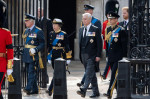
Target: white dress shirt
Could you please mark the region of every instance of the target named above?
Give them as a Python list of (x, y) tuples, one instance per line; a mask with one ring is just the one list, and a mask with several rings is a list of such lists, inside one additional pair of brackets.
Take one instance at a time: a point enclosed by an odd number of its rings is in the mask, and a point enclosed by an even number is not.
[[(86, 36), (87, 36), (87, 32), (88, 32), (91, 26), (91, 22), (86, 28), (87, 28)], [(83, 37), (84, 37), (85, 29), (84, 27), (83, 33)]]

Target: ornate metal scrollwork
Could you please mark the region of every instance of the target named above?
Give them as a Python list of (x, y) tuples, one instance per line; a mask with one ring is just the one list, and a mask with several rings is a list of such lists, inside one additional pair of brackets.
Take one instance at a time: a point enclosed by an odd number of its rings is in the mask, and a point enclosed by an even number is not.
[(22, 55), (24, 46), (16, 46), (12, 47), (14, 48), (14, 56), (18, 55)]
[(132, 93), (135, 94), (150, 94), (150, 5), (149, 5), (150, 0), (129, 0), (130, 12), (130, 16), (129, 20), (130, 20), (129, 30), (130, 28), (129, 33), (130, 38), (129, 41), (129, 48), (130, 48), (128, 53), (128, 57), (132, 60), (136, 60), (136, 61), (132, 63), (131, 68), (131, 73), (132, 89)]

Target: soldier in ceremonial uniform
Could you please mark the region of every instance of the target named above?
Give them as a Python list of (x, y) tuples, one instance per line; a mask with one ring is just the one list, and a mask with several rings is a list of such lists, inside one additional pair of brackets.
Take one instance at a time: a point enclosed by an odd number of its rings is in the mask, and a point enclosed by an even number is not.
[[(53, 30), (55, 30), (49, 33), (48, 42), (48, 46), (49, 54), (47, 58), (48, 58), (48, 62), (51, 64), (52, 62), (52, 66), (54, 70), (54, 60), (58, 58), (62, 58), (67, 60), (67, 64), (70, 64), (71, 60), (70, 59), (72, 58), (71, 53), (72, 53), (69, 47), (69, 44), (68, 37), (67, 33), (61, 30), (62, 24), (63, 24), (61, 19), (59, 19), (55, 18), (53, 21)], [(47, 91), (46, 91), (50, 96), (52, 95), (53, 87), (53, 78), (51, 82), (51, 83)]]
[(35, 17), (31, 15), (27, 14), (26, 13), (25, 20), (25, 24), (27, 28), (24, 32), (22, 36), (25, 42), (25, 47), (23, 53), (23, 57), (22, 55), (23, 59), (22, 59), (24, 63), (25, 61), (25, 65), (27, 68), (28, 76), (27, 81), (27, 85), (24, 90), (28, 95), (33, 94), (38, 94), (37, 79), (36, 72), (36, 68), (38, 65), (39, 62), (40, 68), (43, 68), (42, 60), (41, 58), (40, 51), (44, 48), (45, 40), (44, 35), (42, 30), (34, 25), (35, 23)]
[[(118, 14), (119, 10), (119, 2), (116, 0), (109, 0), (106, 2), (105, 11), (105, 15), (107, 19), (107, 20), (103, 22), (103, 26), (102, 31), (104, 41), (103, 48), (103, 49), (107, 49), (106, 48), (105, 36), (106, 28), (110, 26), (110, 24), (108, 20), (108, 18), (109, 14), (107, 14), (111, 11), (112, 11)], [(110, 70), (110, 67), (108, 62), (108, 58), (106, 56), (106, 66), (102, 75), (101, 75), (103, 79), (106, 79), (108, 74)], [(117, 25), (119, 24), (118, 22)]]
[(111, 74), (111, 78), (109, 86), (107, 93), (104, 93), (104, 96), (108, 96), (106, 97), (111, 98), (113, 93), (113, 90), (116, 85), (116, 79), (115, 79), (118, 72), (117, 73), (118, 69), (118, 61), (122, 59), (122, 58), (127, 56), (127, 36), (125, 32), (124, 28), (118, 25), (117, 26), (118, 19), (120, 16), (114, 12), (109, 12), (109, 14), (108, 18), (110, 23), (110, 27), (108, 27), (106, 31), (107, 31), (105, 36), (106, 44), (106, 54), (108, 58), (108, 61), (110, 65), (112, 71)]
[[(93, 16), (92, 17), (91, 24), (92, 24), (97, 27), (98, 27), (100, 31), (99, 30), (100, 37), (101, 35), (101, 21)], [(91, 5), (86, 4), (85, 3), (84, 8), (85, 13), (91, 13), (89, 14), (93, 15), (93, 11), (95, 7)], [(78, 88), (79, 87), (83, 85), (84, 84), (85, 76), (86, 75), (84, 75), (80, 83), (77, 83)], [(97, 69), (97, 71), (95, 72), (99, 72), (99, 62), (96, 62), (95, 66)], [(84, 26), (83, 22), (81, 22), (81, 27)], [(92, 89), (92, 86), (91, 86), (87, 89)], [(98, 45), (101, 46), (103, 45)]]
[(84, 24), (84, 26), (79, 29), (79, 41), (80, 55), (80, 59), (84, 66), (85, 70), (85, 78), (84, 85), (80, 87), (80, 89), (81, 90), (77, 91), (77, 94), (81, 95), (81, 97), (85, 97), (86, 96), (86, 92), (90, 83), (91, 83), (92, 87), (93, 93), (90, 97), (91, 98), (99, 97), (100, 95), (97, 82), (96, 71), (97, 70), (95, 66), (98, 61), (99, 63), (102, 49), (102, 41), (99, 28), (91, 24), (91, 21), (92, 17), (90, 13), (84, 13), (82, 18), (82, 20)]
[[(2, 28), (5, 20), (6, 14), (6, 3), (4, 1), (0, 1), (0, 99), (4, 99), (3, 98), (1, 91), (1, 86), (4, 79), (4, 77), (7, 70), (7, 74), (8, 78), (12, 76), (11, 73), (12, 75), (13, 69), (12, 71), (13, 59), (13, 50), (12, 41), (11, 32), (9, 30)], [(10, 81), (9, 78), (8, 81)]]

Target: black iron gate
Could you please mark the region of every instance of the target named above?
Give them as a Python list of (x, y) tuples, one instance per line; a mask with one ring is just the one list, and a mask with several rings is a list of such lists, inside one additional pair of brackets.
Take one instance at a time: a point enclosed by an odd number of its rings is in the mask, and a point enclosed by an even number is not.
[[(47, 8), (48, 0), (4, 0), (7, 4), (8, 13), (7, 16), (7, 21), (5, 27), (9, 29), (10, 30), (12, 34), (18, 34), (18, 36), (13, 37), (14, 51), (14, 56), (20, 59), (21, 59), (22, 51), (24, 46), (24, 42), (22, 38), (22, 34), (25, 28), (24, 19), (25, 13), (31, 14), (32, 15), (38, 17), (38, 9), (42, 10), (43, 8), (44, 15), (43, 20), (45, 20), (46, 20), (47, 16)], [(42, 69), (42, 70), (38, 68), (37, 70), (38, 78), (38, 85), (41, 87), (46, 88), (47, 80), (47, 68), (45, 64), (44, 69)], [(21, 64), (22, 83), (22, 87), (25, 87), (27, 82), (27, 71), (24, 63), (23, 62), (19, 63)], [(47, 34), (47, 30), (46, 27), (45, 27), (43, 29), (45, 35)], [(44, 63), (46, 64), (46, 57), (45, 55), (44, 60), (43, 64)], [(46, 21), (44, 21), (42, 25), (45, 26)], [(46, 55), (46, 45), (45, 47), (45, 53)], [(45, 39), (47, 39), (47, 36), (45, 36)], [(40, 16), (42, 15), (40, 12)], [(47, 46), (47, 41), (46, 44)]]
[(150, 98), (150, 60), (150, 12), (150, 6), (149, 8), (150, 1), (148, 0), (129, 0), (129, 12), (130, 16), (129, 35), (129, 41), (128, 58), (130, 58), (131, 64), (131, 89), (132, 95), (141, 99), (145, 99)]

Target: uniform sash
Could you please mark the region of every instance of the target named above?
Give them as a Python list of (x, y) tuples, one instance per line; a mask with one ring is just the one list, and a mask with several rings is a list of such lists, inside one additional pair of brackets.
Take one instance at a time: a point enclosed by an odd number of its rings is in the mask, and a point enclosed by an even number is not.
[[(110, 45), (114, 38), (111, 34), (111, 39), (108, 43), (109, 47), (108, 45), (108, 50), (110, 47)], [(119, 26), (114, 33), (113, 31), (114, 34), (118, 33), (121, 29)]]
[[(57, 46), (56, 45), (59, 40), (60, 39), (55, 39), (52, 44), (53, 46)], [(51, 60), (52, 53), (53, 49), (50, 51), (50, 53), (47, 57), (48, 60)], [(59, 35), (64, 35), (63, 31), (62, 33), (61, 31)]]
[(94, 25), (97, 21), (98, 20), (94, 18), (91, 23)]

